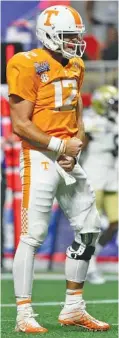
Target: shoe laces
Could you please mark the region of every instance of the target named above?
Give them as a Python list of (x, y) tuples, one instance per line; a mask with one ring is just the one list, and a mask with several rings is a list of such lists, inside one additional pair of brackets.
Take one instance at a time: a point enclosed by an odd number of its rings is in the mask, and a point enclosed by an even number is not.
[(86, 309), (86, 305), (84, 300), (82, 299), (79, 303), (79, 307), (82, 311), (86, 312), (85, 309)]
[[(31, 306), (28, 307), (26, 307), (23, 311), (22, 316), (23, 317), (18, 319), (21, 321), (23, 321), (23, 318), (27, 326), (29, 324), (33, 326), (31, 327), (40, 327), (40, 326), (36, 320), (35, 319), (36, 316), (37, 318), (38, 314), (34, 313), (34, 312)], [(30, 320), (30, 324), (29, 322)], [(21, 311), (20, 312), (21, 314)]]
[(96, 322), (98, 322), (95, 318), (90, 315), (86, 310), (86, 304), (84, 300), (83, 300), (79, 303), (79, 307), (81, 311), (82, 315), (82, 317), (85, 317), (86, 315), (87, 319), (88, 319), (92, 320)]

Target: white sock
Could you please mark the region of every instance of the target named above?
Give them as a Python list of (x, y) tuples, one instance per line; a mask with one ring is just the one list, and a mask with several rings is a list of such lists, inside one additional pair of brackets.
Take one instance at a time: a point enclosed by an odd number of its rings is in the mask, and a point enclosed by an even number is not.
[(75, 305), (80, 302), (82, 301), (82, 294), (83, 290), (81, 289), (74, 290), (68, 289), (66, 291), (65, 306)]
[(31, 297), (32, 290), (33, 274), (34, 259), (36, 248), (25, 243), (20, 240), (15, 256), (13, 264), (13, 274), (14, 282), (15, 296), (20, 299), (21, 299), (21, 301), (26, 299), (30, 299)]
[(17, 298), (17, 312), (24, 311), (30, 308), (31, 306), (31, 301), (27, 299), (22, 301), (21, 298), (19, 301), (18, 299), (20, 298)]

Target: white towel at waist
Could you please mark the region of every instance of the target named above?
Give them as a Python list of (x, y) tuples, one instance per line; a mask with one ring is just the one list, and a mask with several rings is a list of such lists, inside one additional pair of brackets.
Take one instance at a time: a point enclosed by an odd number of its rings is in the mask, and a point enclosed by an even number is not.
[(56, 167), (58, 172), (60, 175), (64, 180), (66, 184), (67, 185), (71, 185), (75, 183), (76, 181), (76, 180), (73, 176), (66, 172), (65, 171), (58, 163), (56, 160), (55, 164), (56, 162)]
[[(75, 183), (76, 181), (76, 180), (72, 175), (68, 173), (59, 165), (57, 161), (55, 161), (57, 170), (61, 176), (65, 181), (66, 185), (71, 185)], [(80, 151), (77, 157), (77, 163), (78, 163), (81, 153), (81, 151)]]

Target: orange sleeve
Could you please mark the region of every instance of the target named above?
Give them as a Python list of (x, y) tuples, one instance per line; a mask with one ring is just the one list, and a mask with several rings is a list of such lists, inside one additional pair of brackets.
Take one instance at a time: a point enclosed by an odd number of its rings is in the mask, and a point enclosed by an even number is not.
[(80, 59), (80, 65), (81, 69), (79, 79), (79, 90), (80, 90), (83, 83), (84, 78), (85, 68), (84, 63), (82, 59)]
[(11, 94), (15, 94), (23, 98), (32, 102), (35, 102), (37, 93), (37, 84), (35, 70), (34, 65), (28, 62), (23, 63), (21, 59), (15, 55), (8, 63), (7, 68), (7, 75), (8, 91), (9, 95)]

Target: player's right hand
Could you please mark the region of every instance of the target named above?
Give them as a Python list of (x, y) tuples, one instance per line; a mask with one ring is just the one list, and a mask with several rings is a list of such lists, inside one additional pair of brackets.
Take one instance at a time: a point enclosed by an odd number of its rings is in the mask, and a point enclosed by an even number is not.
[(72, 138), (66, 142), (65, 154), (70, 156), (74, 157), (78, 155), (82, 147), (82, 143), (83, 144), (81, 140), (75, 137)]

